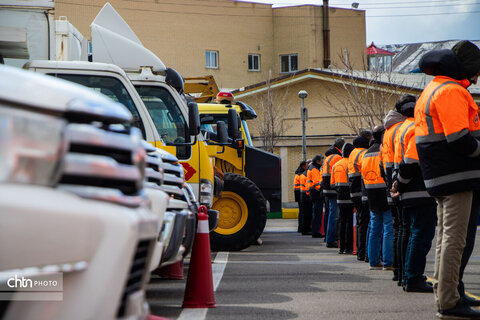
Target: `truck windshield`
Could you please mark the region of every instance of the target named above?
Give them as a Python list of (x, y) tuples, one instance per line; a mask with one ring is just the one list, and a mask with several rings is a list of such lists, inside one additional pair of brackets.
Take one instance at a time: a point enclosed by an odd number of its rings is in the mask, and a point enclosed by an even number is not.
[[(212, 132), (216, 134), (217, 132), (217, 127), (216, 125), (217, 121), (223, 121), (227, 126), (228, 128), (228, 116), (224, 114), (202, 114), (201, 117), (201, 130), (203, 131)], [(247, 123), (245, 120), (242, 120), (242, 130), (244, 131), (248, 145), (253, 147), (253, 145), (249, 131)]]
[(127, 90), (127, 89), (119, 79), (113, 77), (90, 75), (82, 75), (62, 74), (56, 73), (50, 75), (88, 87), (107, 96), (113, 100), (122, 104), (132, 113), (133, 117), (132, 125), (140, 129), (145, 138), (145, 130), (138, 111), (133, 100)]
[[(188, 125), (176, 101), (167, 89), (159, 86), (151, 86), (137, 85), (135, 87), (146, 107), (162, 140), (168, 144), (172, 144), (190, 142), (190, 137), (188, 131)], [(177, 146), (177, 157), (181, 159), (189, 158), (189, 148), (184, 146)]]
[(253, 147), (253, 145), (249, 131), (249, 130), (246, 120), (242, 120), (242, 123), (247, 140), (249, 146)]

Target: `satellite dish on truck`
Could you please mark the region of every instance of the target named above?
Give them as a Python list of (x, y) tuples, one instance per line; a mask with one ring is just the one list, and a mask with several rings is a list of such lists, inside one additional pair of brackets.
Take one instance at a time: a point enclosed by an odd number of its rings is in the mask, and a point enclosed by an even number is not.
[(115, 64), (125, 70), (130, 71), (137, 71), (144, 66), (152, 67), (152, 71), (158, 73), (164, 73), (166, 68), (162, 61), (152, 52), (145, 48), (131, 28), (112, 6), (107, 2), (91, 24), (92, 42), (92, 61)]

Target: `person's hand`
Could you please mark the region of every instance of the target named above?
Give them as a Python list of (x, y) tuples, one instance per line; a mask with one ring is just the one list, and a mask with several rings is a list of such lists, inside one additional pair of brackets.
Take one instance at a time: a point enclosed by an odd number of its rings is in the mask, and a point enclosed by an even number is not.
[(400, 194), (397, 189), (398, 182), (396, 181), (394, 181), (391, 190), (390, 188), (391, 196), (392, 197), (399, 197)]

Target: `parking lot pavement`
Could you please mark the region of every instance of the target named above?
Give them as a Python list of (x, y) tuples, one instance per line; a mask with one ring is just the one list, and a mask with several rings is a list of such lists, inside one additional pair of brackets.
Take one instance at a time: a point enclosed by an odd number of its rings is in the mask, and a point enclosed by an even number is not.
[[(173, 319), (345, 319), (434, 319), (436, 311), (432, 294), (416, 293), (405, 293), (392, 280), (392, 271), (369, 271), (367, 263), (357, 261), (355, 256), (338, 255), (335, 249), (326, 248), (323, 239), (316, 239), (296, 233), (296, 220), (268, 220), (267, 227), (262, 237), (263, 242), (262, 246), (252, 246), (244, 251), (225, 253), (213, 265), (215, 270), (226, 267), (215, 294), (217, 307), (213, 309), (195, 311), (189, 314), (181, 309), (185, 281), (162, 280), (153, 277), (148, 289), (147, 295), (153, 314)], [(467, 289), (471, 294), (480, 295), (480, 259), (479, 236), (477, 233), (477, 245), (465, 273), (465, 281)], [(433, 275), (434, 243), (427, 260), (426, 275)], [(214, 279), (219, 277), (219, 273), (214, 271)], [(218, 256), (213, 252), (212, 261)]]

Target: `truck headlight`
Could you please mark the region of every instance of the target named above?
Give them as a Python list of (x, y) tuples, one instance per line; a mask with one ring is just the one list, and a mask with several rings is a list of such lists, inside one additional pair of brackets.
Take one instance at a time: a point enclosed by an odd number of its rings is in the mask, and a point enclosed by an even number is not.
[(13, 182), (52, 186), (56, 183), (58, 178), (56, 175), (59, 171), (61, 155), (65, 152), (66, 146), (63, 140), (63, 132), (67, 121), (57, 117), (45, 114), (31, 112), (23, 109), (10, 108), (0, 104), (0, 182)]
[(200, 204), (207, 206), (209, 208), (211, 208), (213, 201), (213, 190), (212, 183), (208, 180), (204, 179), (200, 179), (200, 195), (199, 200)]

